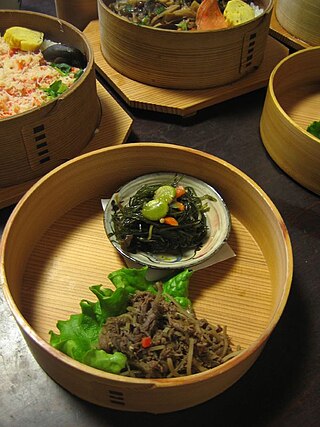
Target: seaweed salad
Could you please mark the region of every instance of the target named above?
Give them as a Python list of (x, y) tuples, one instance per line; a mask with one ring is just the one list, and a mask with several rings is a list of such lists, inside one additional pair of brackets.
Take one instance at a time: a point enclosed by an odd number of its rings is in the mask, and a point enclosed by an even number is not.
[(192, 186), (179, 185), (182, 177), (177, 175), (172, 178), (172, 182), (167, 183), (147, 184), (143, 185), (131, 196), (126, 204), (121, 200), (117, 192), (111, 201), (112, 207), (111, 223), (113, 232), (108, 234), (108, 238), (116, 238), (123, 250), (133, 253), (140, 251), (155, 254), (165, 253), (169, 254), (182, 253), (186, 250), (193, 249), (199, 249), (207, 236), (208, 228), (205, 213), (210, 209), (206, 200), (217, 201), (214, 197), (208, 194), (199, 197)]

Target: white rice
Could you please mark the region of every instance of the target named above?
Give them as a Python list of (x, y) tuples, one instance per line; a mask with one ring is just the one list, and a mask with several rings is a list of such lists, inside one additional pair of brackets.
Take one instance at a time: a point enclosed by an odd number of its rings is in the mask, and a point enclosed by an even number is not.
[(251, 2), (250, 5), (251, 8), (253, 9), (255, 13), (255, 17), (257, 17), (263, 13), (264, 11), (263, 9), (256, 5), (255, 4), (254, 2)]

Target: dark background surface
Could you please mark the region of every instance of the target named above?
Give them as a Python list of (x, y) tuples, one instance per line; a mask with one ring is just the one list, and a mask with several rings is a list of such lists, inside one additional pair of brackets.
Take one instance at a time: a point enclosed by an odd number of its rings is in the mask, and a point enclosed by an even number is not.
[[(0, 426), (44, 426), (48, 427), (63, 426), (155, 426), (168, 427), (189, 425), (204, 426), (274, 426), (318, 426), (320, 417), (320, 357), (320, 299), (319, 295), (320, 277), (319, 261), (320, 215), (320, 201), (319, 197), (300, 186), (284, 173), (270, 158), (264, 148), (259, 133), (259, 126), (266, 90), (262, 89), (206, 109), (187, 119), (168, 115), (130, 109), (115, 95), (109, 87), (105, 87), (134, 119), (133, 127), (127, 143), (147, 141), (165, 142), (199, 149), (219, 157), (239, 168), (257, 182), (277, 206), (288, 228), (294, 253), (294, 274), (290, 296), (283, 314), (260, 357), (249, 371), (234, 385), (222, 394), (199, 406), (179, 412), (161, 415), (121, 412), (99, 407), (76, 398), (56, 384), (44, 373), (33, 358), (16, 325), (1, 292), (0, 317), (0, 363), (1, 369)], [(21, 5), (23, 9), (55, 15), (54, 0), (36, 1), (24, 0)], [(0, 234), (3, 229), (13, 207), (0, 210)]]

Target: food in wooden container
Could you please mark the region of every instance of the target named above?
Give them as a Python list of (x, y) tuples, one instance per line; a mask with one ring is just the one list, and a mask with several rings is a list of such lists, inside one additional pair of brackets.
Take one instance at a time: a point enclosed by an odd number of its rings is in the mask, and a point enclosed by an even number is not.
[(320, 194), (320, 156), (319, 123), (320, 97), (319, 78), (320, 46), (300, 50), (283, 59), (274, 69), (270, 76), (268, 88), (260, 122), (260, 132), (263, 143), (272, 159), (292, 178), (300, 184), (316, 194)]
[[(185, 0), (181, 2), (163, 0), (155, 1), (150, 0), (137, 2), (124, 0), (98, 0), (100, 39), (101, 52), (108, 64), (118, 72), (131, 79), (152, 86), (176, 89), (200, 89), (216, 87), (236, 81), (258, 68), (263, 60), (273, 5), (273, 0), (258, 0), (249, 3), (241, 1), (234, 3), (237, 7), (232, 9), (228, 19), (223, 15), (228, 2), (213, 0)], [(244, 7), (251, 12), (249, 17), (235, 11), (239, 5)]]
[(47, 102), (57, 97), (69, 89), (79, 78), (82, 74), (87, 62), (86, 57), (79, 49), (50, 41), (44, 39), (44, 33), (20, 26), (7, 28), (0, 40), (0, 120), (29, 110), (36, 107), (40, 107)]
[[(291, 245), (286, 227), (277, 209), (260, 187), (242, 172), (226, 162), (209, 154), (185, 147), (153, 142), (149, 143), (123, 144), (95, 151), (79, 156), (54, 170), (38, 181), (16, 207), (4, 231), (1, 243), (1, 272), (5, 297), (29, 347), (37, 362), (54, 381), (72, 394), (92, 403), (120, 411), (139, 411), (160, 414), (185, 409), (211, 399), (224, 391), (239, 380), (257, 360), (284, 311), (290, 290), (293, 266)], [(107, 275), (124, 267), (123, 261), (106, 238), (101, 218), (101, 196), (111, 197), (118, 188), (140, 176), (160, 171), (172, 171), (178, 168), (178, 173), (196, 177), (221, 191), (229, 207), (233, 225), (229, 243), (235, 248), (237, 256), (214, 266), (195, 271), (191, 277), (188, 296), (199, 319), (204, 318), (214, 325), (226, 325), (236, 352), (238, 345), (243, 349), (241, 354), (212, 369), (192, 375), (159, 379), (126, 377), (97, 369), (75, 360), (50, 345), (48, 331), (54, 329), (58, 319), (67, 319), (71, 313), (80, 313), (79, 300), (94, 300), (88, 286), (99, 284), (112, 288), (106, 281)], [(142, 344), (149, 346), (147, 337)]]
[(50, 331), (50, 344), (76, 360), (107, 372), (138, 378), (169, 378), (195, 374), (218, 366), (240, 353), (241, 349), (232, 350), (231, 341), (226, 332), (226, 327), (211, 325), (206, 319), (197, 319), (188, 295), (189, 282), (192, 272), (185, 270), (163, 282), (154, 283), (145, 279), (147, 268), (135, 269), (122, 268), (109, 274), (109, 278), (117, 289), (103, 288), (100, 284), (89, 288), (97, 296), (98, 302), (94, 303), (83, 299), (80, 304), (82, 313), (70, 315), (69, 320), (58, 321), (59, 334)]
[[(31, 182), (65, 161), (79, 155), (91, 140), (99, 124), (101, 116), (101, 107), (97, 93), (95, 72), (92, 49), (85, 37), (79, 30), (66, 22), (49, 15), (25, 11), (0, 10), (0, 63), (4, 64), (0, 69), (0, 188), (7, 188), (24, 183)], [(76, 64), (66, 55), (71, 47), (78, 61), (79, 55), (84, 61)], [(51, 44), (59, 45), (59, 52), (53, 54)], [(8, 45), (4, 38), (4, 34), (12, 45)], [(43, 36), (43, 43), (39, 44)], [(22, 51), (19, 46), (26, 49)], [(65, 51), (63, 56), (61, 49)]]
[(255, 18), (258, 14), (263, 13), (263, 9), (261, 9), (252, 2), (244, 0), (231, 0), (227, 1), (221, 0), (185, 0), (181, 1), (177, 0), (116, 0), (109, 4), (110, 9), (119, 15), (125, 17), (130, 21), (139, 25), (151, 26), (156, 28), (175, 29), (180, 31), (199, 30), (209, 30), (226, 28), (243, 23)]

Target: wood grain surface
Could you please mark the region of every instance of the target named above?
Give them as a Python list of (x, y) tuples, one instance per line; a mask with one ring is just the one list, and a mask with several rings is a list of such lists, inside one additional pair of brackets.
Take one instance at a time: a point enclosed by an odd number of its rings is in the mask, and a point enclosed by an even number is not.
[[(133, 120), (97, 80), (97, 90), (101, 108), (101, 118), (100, 123), (93, 137), (82, 151), (84, 153), (104, 147), (123, 143), (129, 135)], [(37, 180), (32, 180), (17, 185), (0, 188), (0, 208), (3, 208), (17, 202), (22, 196)]]
[[(154, 143), (126, 144), (93, 151), (64, 164), (38, 181), (22, 199), (10, 218), (1, 243), (1, 265), (4, 282), (4, 293), (39, 364), (59, 383), (74, 394), (97, 404), (113, 408), (114, 404), (103, 396), (92, 394), (94, 386), (113, 390), (114, 386), (123, 396), (123, 410), (159, 413), (184, 409), (207, 400), (236, 382), (259, 355), (267, 339), (277, 323), (286, 304), (291, 284), (293, 264), (290, 240), (281, 216), (267, 195), (248, 177), (224, 161), (199, 151), (177, 146), (152, 142)], [(48, 344), (48, 331), (55, 328), (55, 323), (78, 311), (77, 306), (82, 298), (90, 298), (88, 287), (93, 284), (106, 283), (107, 274), (125, 265), (105, 234), (101, 197), (107, 198), (123, 184), (140, 175), (150, 173), (150, 168), (156, 171), (170, 171), (197, 177), (217, 189), (226, 202), (232, 216), (232, 230), (229, 243), (236, 254), (233, 258), (195, 272), (190, 283), (190, 295), (198, 316), (206, 318), (213, 323), (226, 326), (235, 346), (240, 345), (244, 352), (214, 369), (181, 379), (169, 378), (159, 384), (156, 379), (138, 379), (123, 377), (96, 370), (67, 358)], [(75, 367), (79, 382), (74, 384)], [(184, 160), (183, 166), (177, 164), (182, 156)], [(88, 380), (91, 384), (89, 390), (85, 385)], [(180, 387), (180, 380), (188, 386)], [(28, 217), (28, 227), (23, 227)], [(202, 392), (196, 394), (201, 384)]]
[(305, 41), (295, 36), (286, 30), (279, 22), (276, 15), (276, 2), (271, 17), (269, 33), (276, 39), (283, 43), (287, 46), (295, 50), (299, 50), (310, 47), (311, 45)]
[(288, 55), (288, 49), (277, 41), (269, 37), (267, 41), (264, 60), (258, 69), (249, 74), (237, 81), (231, 84), (213, 88), (197, 90), (176, 90), (163, 88), (147, 85), (133, 80), (121, 74), (112, 68), (105, 59), (100, 48), (99, 21), (93, 21), (85, 28), (84, 33), (87, 37), (93, 48), (95, 61), (99, 74), (108, 82), (129, 106), (141, 109), (185, 116), (191, 115), (202, 109), (222, 102), (266, 86), (271, 72), (276, 64), (282, 59)]
[(318, 74), (320, 59), (320, 47), (314, 47), (299, 51), (289, 56), (278, 65), (271, 76), (260, 125), (262, 141), (271, 156), (281, 168), (300, 184), (320, 195), (320, 143), (319, 138), (307, 132), (308, 125), (319, 120), (320, 98), (320, 90)]

